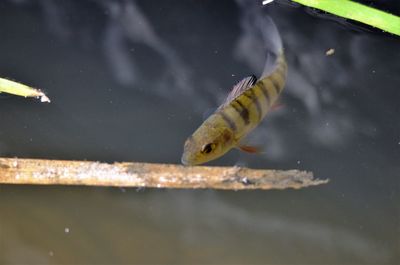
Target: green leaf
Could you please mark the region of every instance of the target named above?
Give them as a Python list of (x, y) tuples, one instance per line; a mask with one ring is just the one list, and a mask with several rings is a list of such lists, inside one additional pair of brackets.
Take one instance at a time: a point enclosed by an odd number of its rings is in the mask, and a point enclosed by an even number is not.
[(2, 92), (25, 97), (34, 97), (39, 98), (43, 102), (50, 102), (49, 98), (41, 91), (38, 89), (33, 88), (20, 83), (15, 82), (7, 79), (1, 78), (0, 79), (0, 93)]
[(369, 25), (400, 36), (400, 17), (391, 14), (374, 8), (370, 7), (348, 0), (291, 0), (294, 2), (300, 3), (300, 4), (318, 9), (334, 14), (338, 16), (353, 20)]

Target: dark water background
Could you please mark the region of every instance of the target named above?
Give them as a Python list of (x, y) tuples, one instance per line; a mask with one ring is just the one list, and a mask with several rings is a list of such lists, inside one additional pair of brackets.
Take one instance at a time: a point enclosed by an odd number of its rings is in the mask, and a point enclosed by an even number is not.
[[(300, 190), (236, 192), (203, 190), (199, 191), (73, 187), (0, 186), (0, 264), (119, 263), (322, 264), (400, 264), (400, 49), (399, 38), (354, 25), (340, 19), (333, 20), (319, 12), (275, 2), (263, 8), (260, 1), (42, 1), (0, 1), (0, 75), (42, 88), (52, 100), (51, 105), (16, 97), (0, 95), (0, 156), (12, 157), (100, 160), (105, 162), (130, 161), (179, 163), (184, 140), (201, 123), (204, 111), (219, 104), (235, 82), (247, 75), (261, 73), (265, 55), (260, 36), (260, 19), (269, 13), (281, 32), (289, 67), (288, 82), (282, 97), (284, 107), (271, 114), (249, 140), (264, 145), (266, 155), (256, 156), (233, 151), (212, 165), (244, 165), (255, 168), (303, 169), (312, 170), (317, 177), (332, 180), (328, 185)], [(384, 1), (379, 7), (398, 12), (399, 5)], [(326, 56), (325, 51), (335, 48), (334, 56)]]

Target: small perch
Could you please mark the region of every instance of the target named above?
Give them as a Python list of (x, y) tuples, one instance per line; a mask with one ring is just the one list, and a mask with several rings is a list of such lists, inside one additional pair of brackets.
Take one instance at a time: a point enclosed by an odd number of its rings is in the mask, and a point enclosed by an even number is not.
[(251, 189), (281, 189), (292, 188), (297, 189), (310, 186), (325, 184), (328, 180), (314, 179), (311, 172), (295, 170), (259, 170), (237, 167), (209, 167), (205, 166), (187, 167), (181, 165), (126, 162), (109, 164), (96, 162), (30, 159), (8, 158), (0, 158), (0, 184), (27, 184), (50, 185), (79, 185), (102, 186), (134, 187), (169, 188), (178, 188), (191, 189), (202, 188), (234, 190)]

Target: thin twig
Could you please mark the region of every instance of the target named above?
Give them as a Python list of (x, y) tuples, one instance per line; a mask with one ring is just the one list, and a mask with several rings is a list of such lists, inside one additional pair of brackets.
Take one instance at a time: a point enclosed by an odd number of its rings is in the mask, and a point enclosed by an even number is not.
[(4, 92), (5, 93), (11, 94), (19, 96), (28, 97), (40, 98), (41, 102), (45, 102), (50, 103), (50, 100), (41, 90), (33, 88), (23, 84), (17, 82), (2, 78), (0, 78), (0, 93)]
[(291, 188), (295, 189), (327, 183), (328, 180), (314, 179), (311, 172), (295, 170), (258, 170), (239, 167), (211, 167), (205, 166), (189, 167), (171, 164), (159, 164), (128, 162), (108, 164), (96, 162), (30, 159), (8, 158), (0, 158), (0, 183), (7, 184), (28, 184), (51, 185), (80, 185), (103, 186), (136, 187), (169, 188), (181, 188), (190, 189), (201, 188), (237, 190), (246, 189), (280, 189)]

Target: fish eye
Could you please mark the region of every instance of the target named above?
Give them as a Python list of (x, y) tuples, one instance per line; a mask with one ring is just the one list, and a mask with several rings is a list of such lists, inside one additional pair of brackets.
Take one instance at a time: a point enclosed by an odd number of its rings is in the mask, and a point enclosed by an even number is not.
[(207, 154), (208, 154), (212, 151), (213, 151), (216, 145), (213, 143), (208, 143), (210, 144), (206, 144), (202, 146), (201, 152)]

